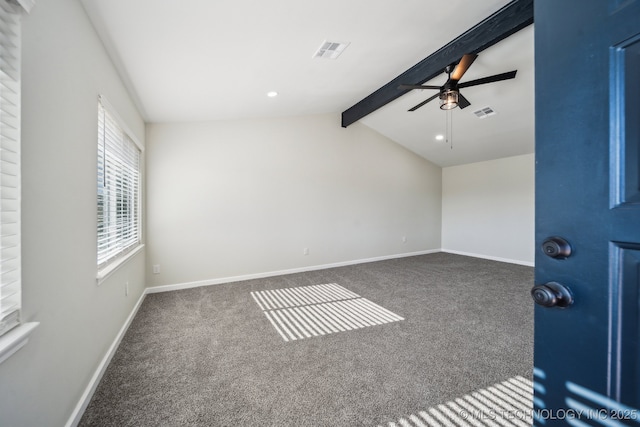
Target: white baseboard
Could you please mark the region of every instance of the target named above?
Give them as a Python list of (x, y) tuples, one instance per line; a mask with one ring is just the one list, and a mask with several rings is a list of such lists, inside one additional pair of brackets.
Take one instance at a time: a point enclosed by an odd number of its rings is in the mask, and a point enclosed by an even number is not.
[(436, 249), (426, 250), (408, 253), (398, 254), (362, 259), (326, 264), (283, 270), (220, 278), (200, 281), (150, 287), (146, 289), (146, 293), (156, 293), (207, 286), (235, 282), (263, 278), (278, 276), (296, 273), (312, 271), (345, 266), (394, 259), (421, 255), (441, 252), (441, 249)]
[(442, 248), (441, 252), (454, 254), (484, 259), (496, 261), (533, 267), (535, 266), (534, 262), (530, 262), (526, 261), (511, 259), (480, 254), (466, 252), (446, 249)]
[(66, 427), (76, 427), (80, 421), (95, 391), (107, 368), (120, 343), (147, 294), (147, 290), (145, 289), (111, 345), (96, 370), (65, 426)]

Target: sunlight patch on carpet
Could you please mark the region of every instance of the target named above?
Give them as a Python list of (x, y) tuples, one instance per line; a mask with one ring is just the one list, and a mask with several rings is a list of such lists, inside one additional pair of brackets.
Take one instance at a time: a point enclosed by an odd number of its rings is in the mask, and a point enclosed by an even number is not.
[(533, 408), (533, 385), (531, 381), (521, 376), (516, 376), (500, 383), (471, 393), (460, 398), (430, 408), (399, 419), (395, 422), (389, 422), (385, 427), (448, 427), (469, 426), (482, 427), (486, 426), (497, 427), (531, 427), (536, 414)]
[(396, 314), (350, 291), (339, 285), (334, 283), (327, 284), (251, 292), (252, 296), (269, 321), (284, 341), (290, 341), (369, 327), (399, 321), (404, 319)]

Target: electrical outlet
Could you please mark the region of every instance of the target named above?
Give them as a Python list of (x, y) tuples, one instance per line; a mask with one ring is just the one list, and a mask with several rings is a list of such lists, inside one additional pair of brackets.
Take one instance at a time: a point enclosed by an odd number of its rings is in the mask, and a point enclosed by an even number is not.
[(155, 264), (154, 266), (153, 264), (153, 274), (160, 274), (160, 266), (159, 264)]
[(128, 296), (129, 292), (129, 284), (128, 280), (125, 284), (125, 296)]
[(309, 255), (309, 249), (305, 247), (304, 249), (303, 247), (303, 255)]
[(405, 243), (407, 242), (407, 240), (406, 236), (402, 236), (402, 242)]

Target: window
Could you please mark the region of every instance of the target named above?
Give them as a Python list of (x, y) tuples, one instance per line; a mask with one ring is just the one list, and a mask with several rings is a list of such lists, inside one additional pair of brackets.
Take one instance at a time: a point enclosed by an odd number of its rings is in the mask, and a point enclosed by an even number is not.
[(33, 0), (18, 0), (14, 1), (0, 0), (0, 364), (25, 345), (31, 332), (38, 326), (38, 322), (22, 322), (21, 315), (22, 302), (21, 297), (21, 165), (20, 155), (21, 137), (21, 92), (20, 88), (21, 72), (21, 27), (20, 22), (22, 13), (30, 10), (33, 5)]
[(141, 180), (140, 165), (141, 150), (131, 137), (124, 130), (119, 121), (103, 98), (100, 98), (98, 108), (98, 157), (97, 182), (97, 268), (102, 269), (138, 247), (141, 243), (140, 204), (140, 184)]
[(0, 51), (0, 336), (20, 324), (21, 288), (21, 262), (20, 211), (20, 45), (20, 9), (5, 0), (0, 0), (0, 38), (2, 39)]

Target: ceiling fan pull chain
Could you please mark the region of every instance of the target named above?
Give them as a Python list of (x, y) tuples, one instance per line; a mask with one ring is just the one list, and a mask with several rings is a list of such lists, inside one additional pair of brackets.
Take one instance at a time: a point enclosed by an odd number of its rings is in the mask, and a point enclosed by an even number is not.
[(453, 120), (452, 111), (449, 111), (450, 119), (449, 118), (450, 132), (450, 148), (452, 151), (453, 147)]
[(446, 139), (446, 143), (449, 144), (450, 135), (449, 130), (449, 111), (448, 111), (446, 112), (445, 113), (445, 129)]
[(449, 112), (445, 112), (445, 140), (446, 144), (449, 144)]
[(446, 143), (450, 145), (450, 149), (453, 149), (453, 137), (452, 132), (453, 134), (452, 117), (452, 110), (448, 110), (447, 112), (446, 110), (446, 124), (445, 128), (446, 132)]

